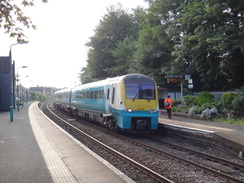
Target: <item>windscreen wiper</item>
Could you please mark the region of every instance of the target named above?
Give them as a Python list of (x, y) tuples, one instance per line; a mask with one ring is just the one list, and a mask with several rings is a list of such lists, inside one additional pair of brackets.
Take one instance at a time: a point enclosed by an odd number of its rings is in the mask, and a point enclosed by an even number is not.
[(131, 100), (134, 101), (135, 100), (139, 93), (139, 91), (138, 91), (134, 98)]

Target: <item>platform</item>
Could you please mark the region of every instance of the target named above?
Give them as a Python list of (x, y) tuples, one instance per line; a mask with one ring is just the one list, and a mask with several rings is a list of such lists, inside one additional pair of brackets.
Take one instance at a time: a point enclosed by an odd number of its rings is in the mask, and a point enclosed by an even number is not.
[(241, 158), (244, 158), (244, 126), (242, 125), (237, 125), (229, 124), (218, 122), (214, 122), (206, 120), (197, 119), (186, 117), (172, 115), (172, 119), (169, 119), (166, 113), (167, 112), (162, 112), (159, 116), (159, 124), (160, 124), (166, 128), (174, 130), (179, 132), (180, 133), (187, 133), (192, 135), (196, 135), (203, 136), (210, 139), (210, 140), (214, 141), (221, 146), (231, 151)]
[(132, 183), (133, 181), (121, 172), (104, 160), (99, 157), (87, 148), (49, 120), (44, 115), (37, 107), (37, 101), (29, 106), (25, 105), (19, 112), (14, 111), (14, 121), (10, 123), (9, 116), (9, 112), (4, 112), (0, 113), (0, 182), (36, 182), (74, 183), (78, 182), (85, 183), (112, 183), (116, 182), (121, 183), (127, 182)]

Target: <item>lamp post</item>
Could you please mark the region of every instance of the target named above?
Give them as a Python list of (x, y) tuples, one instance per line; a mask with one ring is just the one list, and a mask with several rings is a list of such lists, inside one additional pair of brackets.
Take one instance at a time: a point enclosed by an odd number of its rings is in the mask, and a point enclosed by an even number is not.
[(10, 47), (9, 55), (10, 61), (10, 75), (11, 79), (10, 84), (10, 121), (13, 121), (14, 112), (13, 111), (13, 98), (14, 96), (13, 91), (14, 85), (13, 87), (14, 83), (13, 81), (14, 77), (14, 73), (12, 63), (12, 51), (11, 53), (12, 46), (20, 44), (24, 44), (26, 43), (27, 45), (28, 41), (24, 42), (21, 42), (12, 44)]

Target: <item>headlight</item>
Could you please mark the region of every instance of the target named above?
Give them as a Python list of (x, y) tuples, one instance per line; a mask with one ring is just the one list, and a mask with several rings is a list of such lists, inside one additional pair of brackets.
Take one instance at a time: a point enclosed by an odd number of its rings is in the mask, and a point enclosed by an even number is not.
[(154, 113), (158, 111), (155, 109), (150, 109), (150, 113)]
[(130, 108), (124, 110), (127, 112), (132, 112), (132, 109)]

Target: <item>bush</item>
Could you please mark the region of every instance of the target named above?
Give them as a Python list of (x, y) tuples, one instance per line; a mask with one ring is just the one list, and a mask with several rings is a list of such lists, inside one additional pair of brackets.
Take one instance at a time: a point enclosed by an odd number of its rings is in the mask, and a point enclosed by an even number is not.
[(231, 104), (232, 104), (233, 110), (234, 110), (239, 113), (242, 114), (244, 114), (244, 86), (242, 87), (238, 90), (236, 90), (236, 94), (237, 93), (233, 100)]
[(46, 96), (40, 93), (36, 92), (30, 92), (31, 96), (31, 100), (35, 101), (39, 101), (43, 102), (48, 100), (51, 98), (48, 96)]
[(237, 95), (236, 93), (232, 92), (228, 92), (224, 94), (223, 94), (221, 98), (224, 104), (225, 108), (229, 110), (233, 110), (234, 108), (232, 104), (232, 103), (234, 99)]
[(202, 91), (204, 92), (200, 92), (198, 97), (196, 98), (196, 102), (198, 106), (201, 106), (206, 103), (210, 103), (214, 102), (214, 96), (210, 93), (206, 91)]
[(199, 114), (199, 107), (198, 106), (194, 106), (190, 108), (189, 113), (190, 116), (195, 116), (193, 115)]
[(176, 106), (181, 105), (181, 100), (179, 99), (173, 99), (173, 106)]
[(185, 95), (187, 96), (183, 96), (184, 105), (186, 106), (190, 106), (188, 107), (196, 105), (196, 99), (197, 97), (189, 95)]

